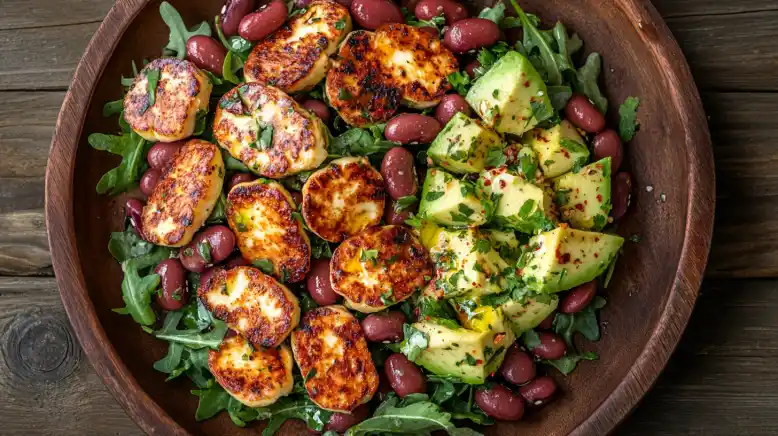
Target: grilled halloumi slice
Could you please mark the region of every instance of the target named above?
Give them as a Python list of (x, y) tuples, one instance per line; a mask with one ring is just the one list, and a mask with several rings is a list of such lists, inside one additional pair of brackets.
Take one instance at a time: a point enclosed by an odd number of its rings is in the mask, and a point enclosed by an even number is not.
[[(145, 139), (154, 142), (171, 142), (188, 138), (193, 134), (199, 117), (204, 117), (208, 110), (209, 99), (212, 91), (212, 83), (206, 74), (189, 61), (175, 58), (159, 58), (146, 65), (134, 80), (124, 99), (124, 118), (132, 129)], [(149, 78), (152, 78), (153, 91), (149, 89)], [(153, 86), (155, 76), (158, 83)]]
[(215, 317), (226, 322), (228, 326), (248, 339), (256, 347), (275, 347), (281, 344), (299, 322), (300, 316), (299, 300), (286, 287), (270, 276), (253, 267), (236, 267), (227, 271), (220, 269), (214, 272), (208, 281), (202, 285), (198, 291), (198, 295), (205, 306), (212, 312)]
[(291, 341), (294, 357), (305, 380), (305, 387), (312, 401), (323, 409), (341, 412), (349, 412), (370, 400), (378, 388), (378, 375), (359, 321), (342, 306), (334, 305), (317, 308), (305, 313), (299, 328), (293, 332)]
[(323, 239), (332, 242), (339, 242), (379, 223), (383, 215), (385, 200), (384, 182), (380, 173), (371, 166), (367, 158), (348, 157), (335, 160), (325, 167), (312, 174), (307, 180), (302, 189), (303, 201), (302, 214), (310, 230)]
[(244, 66), (246, 82), (259, 82), (275, 86), (289, 93), (308, 91), (325, 78), (330, 66), (329, 56), (335, 52), (338, 45), (352, 29), (352, 21), (347, 8), (333, 1), (315, 0), (308, 5), (303, 13), (290, 19), (286, 25), (254, 47)]
[(275, 348), (254, 347), (240, 335), (236, 335), (223, 340), (218, 350), (209, 350), (208, 365), (217, 382), (234, 398), (249, 407), (263, 407), (275, 403), (279, 398), (289, 394), (292, 390), (294, 384), (293, 369), (294, 362), (292, 353), (289, 347), (285, 345)]
[(215, 145), (205, 141), (195, 139), (187, 142), (176, 154), (170, 167), (155, 187), (142, 212), (142, 231), (146, 240), (156, 245), (179, 247), (188, 244), (210, 215), (218, 200), (222, 189), (225, 171), (224, 164), (220, 151)]
[(340, 48), (338, 59), (328, 73), (325, 90), (330, 103), (347, 123), (353, 126), (366, 126), (386, 121), (397, 111), (401, 103), (414, 108), (426, 108), (436, 106), (445, 93), (451, 87), (446, 76), (458, 70), (458, 64), (454, 55), (441, 44), (440, 40), (414, 27), (396, 23), (381, 26), (373, 33), (365, 31), (356, 31), (349, 34)]
[(250, 83), (241, 85), (231, 90), (222, 97), (217, 107), (213, 124), (214, 136), (221, 147), (225, 149), (234, 157), (240, 160), (252, 171), (261, 176), (271, 178), (280, 178), (316, 168), (326, 159), (329, 137), (328, 131), (321, 119), (303, 108), (293, 99), (278, 88), (258, 83)]
[(365, 313), (376, 312), (403, 301), (424, 287), (434, 273), (431, 261), (425, 249), (414, 234), (405, 226), (385, 226), (368, 229), (358, 235), (346, 240), (335, 250), (330, 265), (331, 283), (334, 291), (345, 298), (347, 307)]
[(302, 223), (295, 215), (297, 207), (289, 192), (279, 183), (257, 180), (252, 182), (238, 184), (228, 193), (226, 213), (228, 224), (236, 236), (238, 248), (244, 258), (253, 263), (269, 261), (272, 265), (274, 276), (283, 278), (288, 282), (296, 282), (304, 279), (310, 267), (311, 245)]

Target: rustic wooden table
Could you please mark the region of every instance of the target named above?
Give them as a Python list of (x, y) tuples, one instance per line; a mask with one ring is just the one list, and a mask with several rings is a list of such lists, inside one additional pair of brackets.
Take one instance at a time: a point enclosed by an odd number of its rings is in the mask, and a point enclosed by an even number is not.
[[(778, 205), (771, 202), (778, 194), (778, 5), (778, 0), (654, 0), (688, 57), (709, 116), (716, 160), (718, 199), (716, 227), (710, 263), (697, 308), (678, 349), (656, 386), (619, 431), (618, 435), (778, 435), (778, 260)], [(52, 275), (43, 212), (44, 173), (51, 138), (58, 110), (74, 69), (86, 45), (113, 1), (107, 0), (0, 0), (0, 336), (0, 434), (133, 435), (141, 433), (110, 395), (89, 364), (71, 332)]]

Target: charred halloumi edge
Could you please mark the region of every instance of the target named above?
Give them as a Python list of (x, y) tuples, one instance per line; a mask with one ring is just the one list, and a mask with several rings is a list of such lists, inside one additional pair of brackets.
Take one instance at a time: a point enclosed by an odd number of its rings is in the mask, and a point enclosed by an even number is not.
[[(206, 74), (189, 61), (175, 58), (159, 58), (146, 65), (136, 77), (125, 96), (123, 104), (123, 116), (132, 130), (145, 139), (152, 142), (171, 142), (188, 138), (193, 134), (199, 118), (206, 116), (213, 85)], [(159, 75), (156, 87), (153, 91), (154, 104), (149, 87), (149, 76), (153, 71)]]
[(298, 299), (289, 289), (274, 278), (253, 267), (239, 266), (226, 271), (220, 268), (211, 275), (209, 280), (200, 287), (197, 294), (205, 306), (216, 318), (224, 321), (231, 328), (245, 337), (256, 347), (278, 347), (300, 322), (300, 308)]
[(275, 403), (278, 399), (291, 393), (294, 383), (293, 369), (294, 363), (291, 349), (286, 345), (281, 345), (276, 348), (253, 347), (246, 339), (239, 335), (223, 339), (218, 350), (209, 350), (208, 365), (217, 382), (233, 397), (248, 407), (264, 407)]
[(146, 240), (156, 245), (172, 247), (181, 247), (191, 242), (194, 235), (203, 225), (211, 213), (221, 195), (225, 171), (224, 164), (220, 151), (215, 145), (205, 141), (195, 139), (188, 142), (177, 152), (171, 166), (165, 173), (149, 197), (142, 214), (142, 231)]

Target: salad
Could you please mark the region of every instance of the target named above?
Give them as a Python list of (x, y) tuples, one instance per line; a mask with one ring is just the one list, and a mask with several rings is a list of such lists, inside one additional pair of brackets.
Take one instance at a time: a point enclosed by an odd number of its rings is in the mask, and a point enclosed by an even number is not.
[(91, 147), (121, 156), (121, 163), (99, 179), (97, 193), (126, 196), (127, 228), (111, 234), (108, 250), (121, 265), (124, 307), (114, 311), (129, 316), (148, 334), (169, 344), (167, 355), (153, 365), (165, 380), (188, 377), (198, 398), (197, 421), (225, 414), (239, 427), (266, 420), (262, 435), (273, 435), (287, 419), (302, 419), (312, 431), (330, 435), (415, 434), (475, 435), (499, 421), (515, 421), (559, 395), (556, 381), (598, 355), (575, 337), (600, 340), (598, 312), (624, 240), (612, 230), (628, 209), (631, 180), (622, 170), (623, 145), (636, 135), (639, 100), (631, 96), (620, 106), (618, 127), (606, 128), (608, 103), (598, 84), (602, 61), (598, 53), (581, 56), (583, 41), (558, 22), (549, 30), (512, 0), (509, 9), (501, 2), (473, 16), (454, 0), (423, 0), (404, 9), (388, 0), (296, 0), (288, 4), (275, 0), (256, 9), (254, 0), (229, 0), (214, 21), (189, 26), (169, 3), (162, 2), (160, 12), (171, 33), (161, 57), (132, 64), (133, 77), (120, 79), (126, 91), (121, 99), (104, 104), (104, 116), (119, 116), (119, 134), (90, 134)]

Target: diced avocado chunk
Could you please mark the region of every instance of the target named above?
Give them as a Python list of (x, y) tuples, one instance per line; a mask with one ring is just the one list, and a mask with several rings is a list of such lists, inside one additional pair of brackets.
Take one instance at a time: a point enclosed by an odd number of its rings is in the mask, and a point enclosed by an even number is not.
[(562, 220), (568, 222), (573, 228), (588, 230), (602, 230), (608, 222), (608, 216), (611, 210), (611, 158), (607, 157), (597, 162), (585, 166), (577, 172), (571, 172), (561, 176), (553, 181), (557, 204), (560, 208), (560, 215)]
[(503, 283), (500, 273), (509, 266), (492, 247), (487, 238), (477, 229), (473, 228), (457, 230), (443, 228), (431, 223), (425, 223), (420, 230), (421, 242), (429, 252), (436, 268), (436, 277), (431, 286), (434, 288), (434, 294), (439, 298), (449, 298), (470, 292), (476, 295), (483, 295), (501, 292)]
[(416, 364), (420, 365), (432, 373), (443, 376), (454, 376), (469, 384), (479, 385), (484, 383), (489, 375), (498, 369), (508, 348), (516, 339), (514, 334), (504, 321), (500, 320), (493, 325), (493, 330), (479, 332), (460, 327), (454, 329), (453, 322), (445, 323), (439, 323), (435, 318), (411, 324), (413, 328), (425, 334), (428, 338), (428, 346), (415, 360)]
[(506, 168), (499, 168), (485, 171), (481, 173), (478, 183), (479, 191), (483, 192), (482, 197), (490, 198), (495, 205), (491, 223), (498, 227), (532, 234), (553, 229), (556, 221), (556, 208), (550, 191), (542, 186), (535, 185), (512, 173)]
[(586, 164), (590, 153), (583, 139), (573, 125), (564, 119), (560, 124), (548, 129), (535, 129), (524, 137), (526, 144), (533, 148), (537, 154), (539, 163), (544, 176), (548, 178), (554, 178), (573, 170), (576, 166), (580, 167)]
[(559, 299), (556, 295), (550, 294), (534, 294), (525, 298), (523, 303), (512, 299), (500, 306), (515, 335), (520, 335), (525, 331), (535, 328), (556, 309), (559, 303)]
[(480, 305), (480, 297), (473, 294), (468, 294), (449, 301), (453, 307), (460, 322), (465, 328), (480, 332), (493, 330), (495, 325), (502, 325), (505, 321), (505, 316), (501, 308), (487, 305)]
[(509, 51), (493, 65), (491, 69), (474, 84), (465, 99), (485, 123), (501, 133), (521, 135), (534, 127), (540, 122), (550, 117), (554, 112), (548, 95), (547, 88), (541, 77), (528, 59), (516, 51)]
[(427, 156), (431, 158), (434, 163), (449, 171), (459, 174), (476, 173), (484, 169), (485, 161), (487, 156), (491, 150), (501, 150), (504, 146), (502, 139), (493, 131), (483, 125), (480, 121), (472, 119), (459, 111), (446, 125), (433, 142), (427, 152)]
[(487, 198), (478, 198), (474, 183), (464, 180), (460, 180), (448, 173), (438, 168), (430, 168), (427, 173), (421, 196), (419, 215), (425, 219), (443, 225), (463, 227), (468, 226), (480, 226), (488, 221), (488, 214), (492, 208), (491, 201)]
[(504, 260), (510, 264), (515, 264), (518, 260), (521, 254), (520, 242), (513, 231), (506, 231), (486, 229), (482, 229), (481, 231), (488, 239), (491, 243), (492, 248), (497, 251)]
[(624, 241), (620, 236), (572, 229), (565, 224), (552, 231), (542, 233), (530, 239), (529, 247), (516, 266), (521, 270), (523, 279), (528, 287), (538, 292), (554, 293), (568, 290), (594, 279), (603, 273), (614, 260)]

